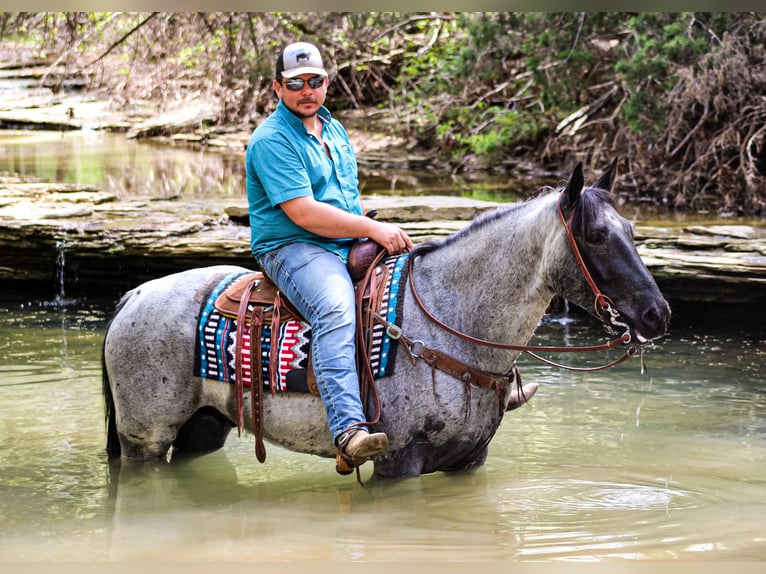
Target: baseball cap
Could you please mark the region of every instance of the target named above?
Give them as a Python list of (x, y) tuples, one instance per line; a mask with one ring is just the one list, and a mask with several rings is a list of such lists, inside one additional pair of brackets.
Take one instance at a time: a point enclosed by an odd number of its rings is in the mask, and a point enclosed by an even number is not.
[(303, 74), (317, 74), (327, 77), (328, 73), (324, 68), (321, 55), (317, 47), (312, 44), (305, 42), (297, 42), (288, 45), (284, 48), (277, 61), (276, 72), (276, 77), (291, 78)]

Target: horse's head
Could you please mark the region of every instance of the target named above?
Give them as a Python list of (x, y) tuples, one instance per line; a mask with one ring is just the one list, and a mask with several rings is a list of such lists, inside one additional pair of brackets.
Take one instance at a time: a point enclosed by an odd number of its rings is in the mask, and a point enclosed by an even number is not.
[(559, 199), (560, 217), (569, 236), (573, 261), (582, 260), (571, 267), (578, 278), (571, 277), (560, 286), (563, 296), (599, 317), (610, 331), (622, 334), (628, 330), (633, 342), (643, 343), (662, 336), (667, 332), (671, 309), (635, 248), (632, 225), (616, 211), (612, 191), (616, 176), (617, 159), (592, 187), (585, 187), (581, 163), (577, 165)]

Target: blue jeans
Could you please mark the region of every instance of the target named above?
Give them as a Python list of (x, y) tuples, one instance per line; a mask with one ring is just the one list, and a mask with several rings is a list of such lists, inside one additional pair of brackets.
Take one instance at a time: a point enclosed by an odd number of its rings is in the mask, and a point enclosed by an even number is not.
[(361, 402), (355, 356), (356, 317), (354, 289), (344, 261), (336, 255), (316, 245), (296, 241), (261, 255), (260, 263), (263, 269), (312, 327), (311, 346), (313, 367), (318, 388), (326, 409), (330, 429), (334, 440), (353, 423), (364, 422), (366, 418)]

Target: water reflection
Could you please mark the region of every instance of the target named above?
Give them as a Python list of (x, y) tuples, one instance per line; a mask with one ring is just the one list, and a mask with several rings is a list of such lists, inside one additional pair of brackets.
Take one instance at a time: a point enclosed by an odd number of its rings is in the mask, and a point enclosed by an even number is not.
[(96, 186), (115, 195), (120, 199), (143, 196), (166, 198), (179, 196), (185, 198), (244, 197), (244, 166), (241, 154), (230, 152), (213, 153), (168, 145), (158, 145), (126, 139), (124, 135), (84, 130), (63, 133), (39, 132), (5, 132), (0, 135), (0, 172), (6, 171), (48, 179), (52, 181)]
[[(100, 344), (112, 301), (59, 304), (18, 299), (0, 303), (0, 486), (0, 555), (6, 560), (166, 560), (351, 561), (552, 560), (580, 561), (630, 559), (766, 560), (766, 500), (766, 403), (758, 369), (762, 363), (766, 336), (761, 328), (720, 329), (676, 324), (670, 336), (648, 351), (644, 376), (635, 360), (609, 371), (587, 374), (567, 372), (525, 359), (521, 365), (524, 378), (542, 384), (531, 404), (508, 415), (491, 445), (487, 465), (472, 475), (435, 474), (394, 484), (367, 483), (365, 488), (335, 473), (333, 462), (272, 447), (266, 465), (255, 462), (251, 436), (231, 437), (223, 451), (197, 459), (159, 466), (108, 465), (105, 455), (100, 372)], [(590, 344), (602, 336), (591, 320), (572, 314), (544, 324), (539, 331), (539, 343)]]
[[(189, 146), (162, 144), (126, 139), (124, 135), (88, 130), (67, 132), (44, 132), (4, 131), (0, 133), (0, 170), (49, 179), (58, 182), (93, 185), (122, 199), (148, 196), (156, 198), (182, 197), (186, 199), (232, 198), (245, 199), (244, 150), (218, 149), (193, 149)], [(383, 169), (360, 166), (360, 188), (365, 195), (455, 195), (495, 201), (508, 201), (518, 199), (516, 184), (507, 177), (483, 176), (470, 179), (427, 170)]]

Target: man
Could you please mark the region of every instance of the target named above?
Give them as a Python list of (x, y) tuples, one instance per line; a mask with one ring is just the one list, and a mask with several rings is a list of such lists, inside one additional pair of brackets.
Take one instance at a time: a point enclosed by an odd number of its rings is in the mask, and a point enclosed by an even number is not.
[(324, 402), (333, 439), (341, 454), (351, 466), (357, 466), (388, 448), (388, 437), (383, 433), (369, 433), (363, 424), (366, 420), (360, 397), (355, 358), (356, 319), (354, 289), (346, 265), (349, 250), (359, 237), (374, 239), (392, 255), (413, 247), (411, 239), (397, 226), (365, 217), (362, 212), (355, 154), (345, 129), (324, 106), (329, 80), (318, 47), (303, 41), (286, 46), (278, 57), (273, 88), (279, 100), (276, 110), (254, 130), (247, 147), (246, 168), (252, 253), (264, 271), (310, 324), (312, 329), (312, 362), (319, 392)]

